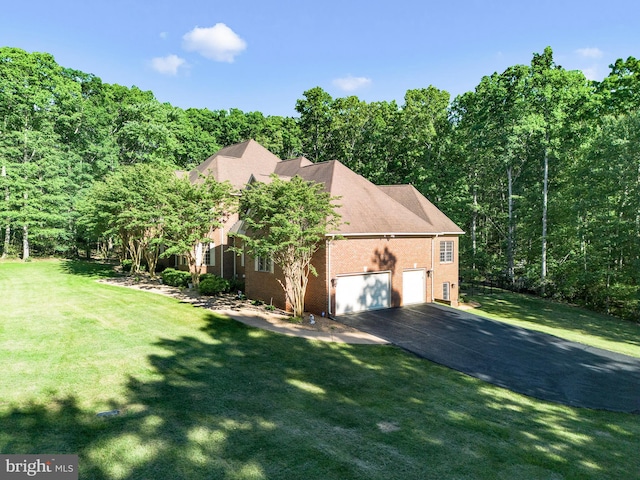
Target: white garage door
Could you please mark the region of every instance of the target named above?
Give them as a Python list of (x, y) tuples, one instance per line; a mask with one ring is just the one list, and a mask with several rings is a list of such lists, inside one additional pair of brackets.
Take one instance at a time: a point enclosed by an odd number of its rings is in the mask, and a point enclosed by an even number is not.
[(338, 276), (336, 287), (336, 315), (353, 312), (386, 308), (390, 307), (390, 272), (375, 273)]
[(426, 276), (424, 268), (417, 270), (409, 270), (403, 271), (403, 295), (402, 304), (405, 305), (420, 303), (424, 303), (426, 298), (426, 283), (425, 285)]

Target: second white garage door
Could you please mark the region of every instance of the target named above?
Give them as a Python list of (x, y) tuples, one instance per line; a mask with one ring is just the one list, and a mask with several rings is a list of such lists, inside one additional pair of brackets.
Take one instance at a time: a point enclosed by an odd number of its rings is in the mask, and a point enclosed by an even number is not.
[(336, 315), (353, 312), (386, 308), (390, 308), (390, 272), (378, 272), (374, 273), (349, 275), (338, 276), (336, 287)]
[(403, 295), (402, 304), (405, 305), (420, 303), (424, 303), (426, 296), (426, 277), (424, 269), (417, 269), (415, 270), (407, 270), (403, 271)]

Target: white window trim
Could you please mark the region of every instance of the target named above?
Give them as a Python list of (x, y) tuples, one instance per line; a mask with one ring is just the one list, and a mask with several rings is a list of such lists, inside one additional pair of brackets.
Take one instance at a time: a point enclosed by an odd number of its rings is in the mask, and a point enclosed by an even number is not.
[(453, 263), (454, 259), (454, 240), (440, 240), (440, 251), (439, 253), (440, 263)]
[[(203, 264), (207, 266), (215, 266), (216, 264), (215, 252), (214, 251), (215, 247), (215, 243), (211, 242), (212, 243), (205, 244), (205, 248), (203, 260)], [(207, 263), (207, 256), (209, 261)]]
[(269, 263), (269, 268), (267, 269), (263, 267), (261, 270), (261, 262), (262, 264), (261, 260), (265, 257), (263, 257), (258, 256), (254, 258), (254, 267), (255, 271), (264, 272), (274, 273), (274, 264), (272, 259), (270, 258), (266, 259)]

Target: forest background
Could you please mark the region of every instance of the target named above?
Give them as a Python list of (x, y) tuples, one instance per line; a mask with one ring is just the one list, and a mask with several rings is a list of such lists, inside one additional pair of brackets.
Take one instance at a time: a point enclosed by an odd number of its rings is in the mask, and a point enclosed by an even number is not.
[(253, 138), (283, 160), (303, 155), (315, 162), (337, 159), (375, 184), (411, 183), (467, 232), (460, 240), (461, 280), (499, 282), (502, 286), (567, 301), (636, 321), (640, 319), (640, 62), (633, 57), (615, 60), (603, 82), (587, 80), (582, 72), (566, 70), (555, 63), (551, 47), (533, 56), (530, 65), (517, 65), (481, 79), (475, 90), (450, 99), (450, 94), (433, 86), (406, 91), (402, 106), (394, 101), (363, 102), (355, 96), (333, 98), (319, 86), (303, 92), (295, 107), (299, 117), (266, 116), (258, 111), (183, 109), (158, 101), (152, 92), (103, 82), (97, 76), (58, 65), (52, 55), (0, 47), (0, 249), (2, 257), (75, 256), (98, 240), (83, 225), (78, 205), (93, 184), (123, 166), (145, 164), (189, 170), (222, 147)]

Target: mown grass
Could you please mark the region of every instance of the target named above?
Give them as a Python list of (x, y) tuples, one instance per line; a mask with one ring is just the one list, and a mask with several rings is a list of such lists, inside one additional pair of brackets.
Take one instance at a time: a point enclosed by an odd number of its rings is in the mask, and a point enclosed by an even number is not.
[[(268, 478), (389, 479), (634, 478), (640, 471), (636, 445), (640, 430), (639, 416), (566, 407), (524, 397), (417, 358), (391, 346), (354, 346), (310, 341), (253, 329), (206, 311), (158, 295), (96, 283), (98, 277), (111, 275), (109, 266), (55, 261), (26, 263), (0, 263), (1, 320), (0, 325), (0, 450), (4, 453), (79, 453), (81, 479), (264, 479)], [(97, 412), (120, 408), (120, 416), (96, 417)]]
[(571, 305), (547, 300), (530, 295), (520, 294), (497, 289), (486, 290), (482, 293), (475, 291), (473, 295), (465, 294), (467, 301), (477, 302), (481, 306), (472, 310), (473, 313), (526, 328), (540, 331), (573, 341), (640, 358), (640, 324), (597, 313)]

